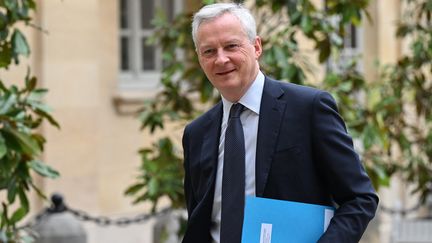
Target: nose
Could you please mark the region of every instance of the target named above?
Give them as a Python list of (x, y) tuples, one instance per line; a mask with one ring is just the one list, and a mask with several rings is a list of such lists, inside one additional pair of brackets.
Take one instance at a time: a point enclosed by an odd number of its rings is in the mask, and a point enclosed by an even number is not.
[(215, 64), (220, 65), (222, 65), (228, 62), (229, 60), (228, 56), (226, 54), (223, 49), (219, 49), (217, 52), (216, 61), (215, 59)]

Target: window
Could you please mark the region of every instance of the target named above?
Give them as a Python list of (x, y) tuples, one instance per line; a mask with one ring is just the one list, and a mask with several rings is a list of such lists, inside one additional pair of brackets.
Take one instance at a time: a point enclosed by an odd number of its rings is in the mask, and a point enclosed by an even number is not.
[[(345, 34), (342, 39), (343, 43), (343, 48), (340, 53), (339, 57), (331, 57), (327, 62), (326, 66), (328, 71), (340, 72), (348, 63), (355, 58), (359, 59), (358, 58), (362, 52), (363, 47), (362, 46), (363, 42), (362, 41), (362, 29), (353, 25), (354, 24), (349, 24), (344, 27), (344, 32)], [(336, 17), (332, 17), (330, 20), (334, 27), (340, 26), (339, 25), (340, 18)], [(356, 67), (358, 71), (362, 71), (363, 67), (361, 62), (357, 59)], [(327, 7), (327, 2), (328, 1), (324, 0), (324, 6)]]
[[(362, 34), (361, 28), (359, 28), (351, 24), (346, 26), (345, 27), (345, 34), (343, 38), (343, 48), (338, 58), (330, 58), (327, 64), (327, 71), (333, 71), (337, 72), (344, 68), (349, 62), (355, 58), (359, 59), (358, 58), (361, 54), (362, 46), (362, 42), (360, 38)], [(357, 60), (356, 66), (358, 71), (362, 71), (362, 64), (360, 60)]]
[(152, 21), (158, 9), (165, 11), (168, 19), (172, 20), (181, 7), (181, 1), (175, 0), (119, 0), (119, 52), (119, 68), (120, 76), (119, 89), (138, 89), (155, 88), (160, 78), (160, 72), (162, 63), (161, 50), (156, 46), (146, 44), (148, 39), (153, 33)]

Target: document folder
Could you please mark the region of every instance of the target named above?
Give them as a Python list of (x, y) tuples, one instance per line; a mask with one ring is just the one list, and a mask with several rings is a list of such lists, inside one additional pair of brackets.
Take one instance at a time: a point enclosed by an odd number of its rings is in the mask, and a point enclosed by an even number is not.
[(254, 197), (247, 197), (246, 201), (243, 228), (242, 237), (242, 243), (316, 243), (320, 237), (326, 230), (330, 221), (334, 214), (334, 207), (311, 204), (288, 201), (270, 199)]

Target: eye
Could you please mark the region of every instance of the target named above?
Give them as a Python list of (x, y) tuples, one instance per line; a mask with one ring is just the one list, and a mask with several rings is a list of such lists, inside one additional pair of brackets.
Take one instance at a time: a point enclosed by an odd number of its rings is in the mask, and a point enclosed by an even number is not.
[(210, 49), (212, 48), (208, 49), (204, 49), (201, 53), (201, 55), (205, 56), (209, 56), (213, 54), (215, 51), (215, 49)]
[(229, 44), (225, 47), (229, 50), (235, 50), (236, 49), (241, 45), (233, 43), (231, 44)]

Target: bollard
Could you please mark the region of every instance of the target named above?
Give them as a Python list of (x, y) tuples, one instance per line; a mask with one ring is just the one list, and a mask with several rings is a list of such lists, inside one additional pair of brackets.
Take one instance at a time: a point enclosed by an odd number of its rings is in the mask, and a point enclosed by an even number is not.
[(86, 233), (80, 221), (67, 211), (62, 196), (58, 194), (54, 194), (51, 199), (53, 206), (47, 210), (47, 215), (41, 218), (39, 222), (32, 227), (37, 236), (35, 243), (87, 243), (87, 238)]
[(187, 216), (185, 210), (174, 210), (159, 216), (156, 220), (155, 224), (153, 228), (153, 243), (177, 243), (181, 241), (182, 236), (179, 236), (179, 232), (181, 227), (181, 220)]
[(430, 191), (427, 197), (426, 204), (427, 210), (427, 214), (426, 218), (430, 220), (432, 220), (432, 191)]

